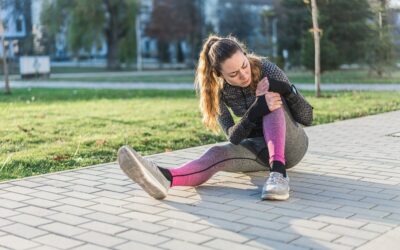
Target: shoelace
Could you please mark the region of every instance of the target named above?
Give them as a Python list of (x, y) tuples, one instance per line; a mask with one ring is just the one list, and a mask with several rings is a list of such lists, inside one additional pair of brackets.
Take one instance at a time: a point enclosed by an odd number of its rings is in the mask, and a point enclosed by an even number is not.
[(268, 181), (269, 183), (274, 184), (280, 183), (285, 184), (287, 183), (287, 180), (283, 177), (284, 176), (278, 173), (271, 173)]

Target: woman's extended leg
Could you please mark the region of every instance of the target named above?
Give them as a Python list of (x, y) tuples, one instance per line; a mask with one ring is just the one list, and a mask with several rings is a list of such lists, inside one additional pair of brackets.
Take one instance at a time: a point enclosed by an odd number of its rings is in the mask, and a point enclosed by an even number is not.
[(118, 153), (118, 161), (121, 168), (126, 174), (130, 178), (137, 183), (150, 195), (157, 199), (162, 199), (166, 197), (168, 189), (172, 186), (197, 186), (207, 181), (214, 174), (219, 171), (233, 166), (238, 171), (247, 171), (268, 170), (267, 166), (258, 159), (258, 155), (251, 149), (255, 148), (253, 141), (245, 139), (238, 146), (231, 143), (214, 146), (209, 149), (199, 158), (189, 162), (177, 168), (161, 168), (155, 163), (142, 157), (134, 150), (127, 146), (121, 147)]
[(268, 168), (262, 162), (257, 159), (257, 154), (248, 146), (253, 142), (245, 140), (237, 146), (231, 143), (223, 145), (214, 146), (209, 149), (199, 158), (189, 162), (177, 168), (170, 168), (169, 170), (172, 176), (172, 181), (171, 186), (198, 186), (205, 182), (215, 174), (216, 172), (234, 167), (237, 171), (260, 170), (267, 170)]
[[(118, 153), (118, 161), (123, 171), (133, 180), (143, 187), (143, 189), (155, 198), (160, 199), (165, 198), (169, 187), (172, 186), (196, 186), (202, 184), (218, 171), (243, 172), (267, 170), (269, 165), (269, 152), (263, 137), (257, 137), (244, 139), (239, 145), (229, 143), (212, 147), (208, 150), (199, 158), (189, 162), (177, 168), (171, 168), (166, 172), (170, 174), (172, 179), (168, 180), (165, 173), (154, 163), (142, 157), (132, 149), (126, 146), (122, 147)], [(286, 124), (286, 132), (285, 151), (286, 168), (294, 167), (303, 157), (307, 149), (308, 139), (301, 126), (296, 123), (285, 105), (284, 113)], [(275, 151), (274, 155), (281, 155), (282, 150), (278, 152)]]

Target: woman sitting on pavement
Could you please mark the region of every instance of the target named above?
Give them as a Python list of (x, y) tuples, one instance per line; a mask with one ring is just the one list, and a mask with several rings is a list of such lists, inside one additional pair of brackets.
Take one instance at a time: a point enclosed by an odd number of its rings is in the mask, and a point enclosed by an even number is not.
[[(151, 161), (144, 158), (128, 146), (121, 147), (118, 152), (118, 163), (127, 176), (140, 185), (148, 194), (157, 199), (162, 199), (166, 197), (169, 188), (176, 186), (198, 186), (210, 179), (216, 172), (221, 171), (241, 172), (271, 170), (262, 190), (261, 199), (280, 200), (285, 200), (289, 198), (289, 178), (286, 170), (294, 166), (301, 161), (308, 148), (308, 138), (300, 124), (311, 125), (313, 117), (312, 107), (298, 92), (281, 69), (266, 59), (256, 55), (247, 53), (245, 47), (235, 37), (220, 37), (212, 35), (206, 40), (201, 51), (197, 69), (195, 82), (200, 98), (200, 106), (205, 126), (213, 131), (218, 131), (217, 122), (227, 136), (229, 143), (211, 147), (200, 157), (177, 168), (164, 168)], [(242, 118), (235, 124), (229, 108), (235, 115)]]

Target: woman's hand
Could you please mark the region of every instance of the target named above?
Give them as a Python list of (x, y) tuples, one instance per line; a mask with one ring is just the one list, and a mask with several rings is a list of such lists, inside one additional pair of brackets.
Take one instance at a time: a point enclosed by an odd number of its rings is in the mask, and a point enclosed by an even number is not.
[(279, 93), (271, 92), (269, 92), (270, 83), (267, 77), (265, 77), (258, 83), (256, 91), (256, 96), (260, 96), (262, 99), (261, 95), (265, 97), (268, 108), (271, 112), (281, 107), (282, 105), (282, 101), (281, 97)]
[[(271, 92), (267, 92), (265, 95), (265, 97), (268, 108), (271, 112), (281, 107), (282, 105), (282, 101), (281, 97), (279, 93)], [(260, 98), (262, 98), (261, 96)]]
[(261, 96), (265, 95), (268, 91), (269, 89), (269, 85), (270, 85), (267, 77), (265, 77), (258, 83), (256, 91), (256, 96)]

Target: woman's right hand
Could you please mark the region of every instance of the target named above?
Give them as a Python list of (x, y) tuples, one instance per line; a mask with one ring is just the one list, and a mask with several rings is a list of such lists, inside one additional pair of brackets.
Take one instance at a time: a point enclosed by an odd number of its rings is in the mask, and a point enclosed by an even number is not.
[(282, 101), (281, 96), (279, 93), (271, 92), (267, 92), (265, 95), (265, 97), (268, 108), (271, 112), (281, 107), (282, 105)]

